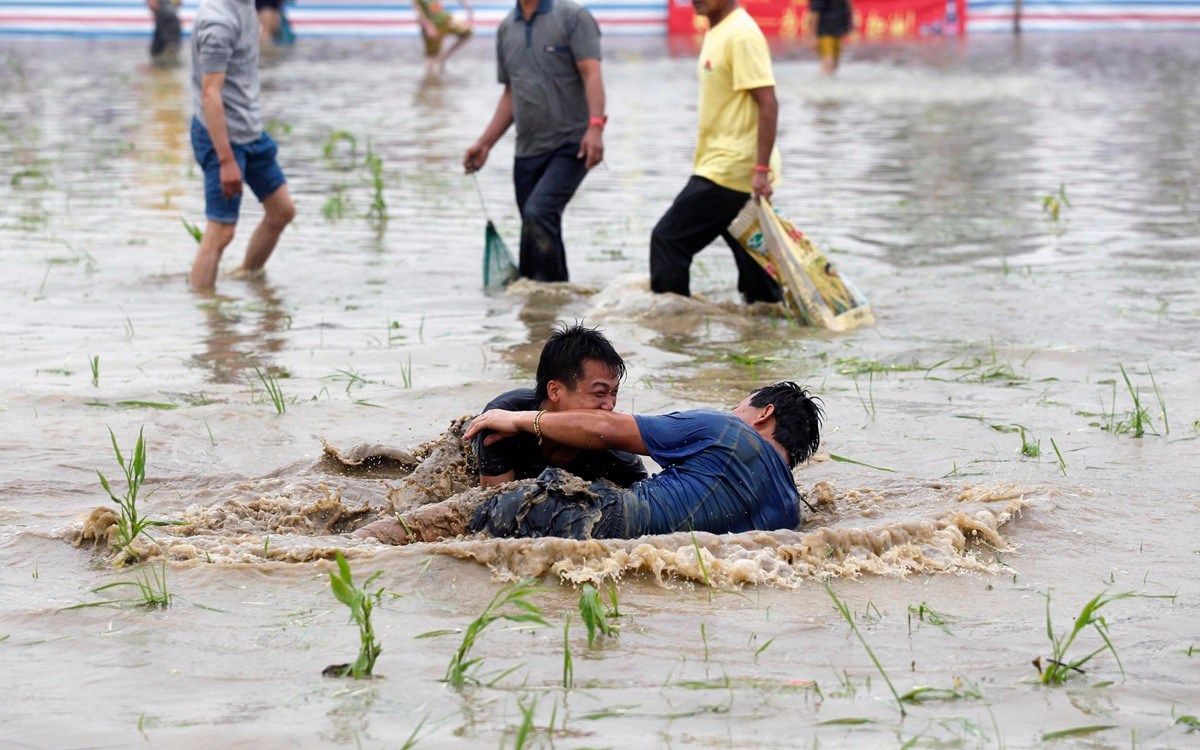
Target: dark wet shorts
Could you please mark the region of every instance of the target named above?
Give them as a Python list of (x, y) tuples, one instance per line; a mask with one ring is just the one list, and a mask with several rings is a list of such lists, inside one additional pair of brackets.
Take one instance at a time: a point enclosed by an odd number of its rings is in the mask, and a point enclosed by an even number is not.
[[(206, 216), (209, 220), (224, 224), (236, 224), (240, 213), (241, 194), (226, 199), (221, 190), (219, 159), (208, 132), (198, 118), (193, 117), (191, 124), (191, 138), (196, 161), (203, 169), (205, 186)], [(276, 161), (278, 147), (268, 133), (263, 132), (257, 140), (243, 144), (231, 144), (234, 156), (242, 173), (244, 182), (260, 202), (267, 198), (286, 183), (286, 177)]]
[(496, 537), (560, 537), (578, 539), (627, 538), (639, 535), (636, 530), (646, 515), (643, 501), (634, 493), (604, 480), (586, 482), (560, 469), (551, 467), (544, 470), (537, 479), (494, 496), (475, 509), (469, 526), (472, 532), (484, 531)]

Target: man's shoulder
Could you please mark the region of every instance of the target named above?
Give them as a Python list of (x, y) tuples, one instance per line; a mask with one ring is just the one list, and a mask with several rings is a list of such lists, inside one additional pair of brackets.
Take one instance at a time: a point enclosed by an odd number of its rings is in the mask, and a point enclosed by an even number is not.
[(238, 22), (238, 16), (228, 0), (201, 0), (196, 12), (193, 23), (194, 28), (215, 24), (229, 26), (235, 26)]
[(760, 39), (765, 43), (766, 38), (760, 27), (753, 17), (743, 8), (739, 7), (729, 19), (730, 23), (727, 39), (744, 39), (749, 38)]
[(497, 35), (502, 33), (517, 23), (517, 9), (512, 9), (502, 18), (497, 27)]
[(492, 409), (499, 409), (511, 411), (525, 411), (534, 409), (537, 404), (534, 388), (518, 388), (502, 393), (493, 399), (484, 407), (484, 411)]

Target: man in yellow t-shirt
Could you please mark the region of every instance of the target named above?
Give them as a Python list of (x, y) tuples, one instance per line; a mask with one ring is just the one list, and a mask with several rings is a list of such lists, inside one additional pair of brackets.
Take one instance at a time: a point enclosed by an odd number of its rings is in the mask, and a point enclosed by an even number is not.
[(776, 302), (782, 300), (780, 286), (753, 260), (726, 229), (752, 196), (771, 197), (772, 183), (780, 174), (780, 159), (775, 144), (778, 110), (769, 51), (764, 35), (750, 15), (733, 0), (692, 0), (697, 13), (707, 17), (709, 25), (700, 53), (699, 133), (692, 177), (652, 231), (650, 254), (651, 287), (653, 291), (690, 295), (689, 274), (692, 257), (719, 236), (723, 236), (733, 252), (739, 275), (738, 288), (747, 302)]

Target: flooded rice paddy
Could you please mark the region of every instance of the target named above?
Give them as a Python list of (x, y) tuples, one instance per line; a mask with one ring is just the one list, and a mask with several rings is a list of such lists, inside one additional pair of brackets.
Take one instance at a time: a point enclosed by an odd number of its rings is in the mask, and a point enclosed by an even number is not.
[[(265, 63), (263, 105), (301, 212), (262, 280), (219, 279), (217, 298), (195, 298), (185, 287), (194, 244), (182, 221), (202, 223), (202, 199), (188, 141), (186, 71), (148, 68), (142, 43), (7, 42), (0, 46), (0, 421), (0, 739), (6, 747), (404, 746), (707, 747), (1189, 747), (1200, 737), (1199, 607), (1200, 367), (1200, 54), (1191, 35), (981, 38), (855, 50), (838, 80), (821, 80), (807, 50), (776, 51), (785, 175), (776, 202), (873, 298), (877, 326), (832, 337), (734, 303), (732, 260), (719, 244), (698, 257), (691, 301), (646, 292), (647, 234), (688, 175), (695, 123), (694, 59), (657, 40), (607, 43), (608, 163), (589, 176), (566, 218), (572, 284), (480, 292), (483, 211), (458, 161), (489, 115), (496, 94), (489, 41), (475, 41), (441, 81), (423, 80), (415, 43), (310, 43)], [(462, 458), (447, 426), (503, 390), (530, 381), (541, 340), (556, 319), (600, 323), (630, 363), (618, 408), (645, 412), (732, 404), (755, 385), (785, 377), (806, 382), (825, 400), (828, 418), (822, 454), (795, 474), (813, 508), (800, 531), (604, 542), (467, 540), (389, 549), (345, 534), (370, 514), (463, 490)], [(103, 599), (90, 589), (134, 578), (79, 538), (106, 532), (88, 513), (107, 502), (94, 470), (119, 476), (107, 430), (128, 450), (143, 426), (149, 449), (143, 512), (182, 524), (153, 530), (142, 551), (175, 595), (171, 608), (70, 607)], [(379, 680), (323, 679), (323, 667), (354, 658), (358, 638), (328, 586), (333, 550), (344, 549), (359, 581), (375, 570), (387, 591), (375, 612)], [(1045, 593), (1056, 635), (1066, 635), (1084, 603), (1104, 590), (1154, 595), (1113, 601), (1101, 611), (1121, 662), (1102, 652), (1060, 686), (1040, 685), (1033, 660), (1050, 667)], [(506, 582), (534, 574), (546, 585), (534, 598), (550, 626), (493, 625), (477, 639), (478, 683), (456, 689), (441, 680), (466, 628)], [(621, 632), (590, 646), (576, 604), (585, 581), (618, 588)], [(490, 213), (513, 244), (518, 227), (508, 180), (511, 138), (498, 147), (480, 180)], [(224, 267), (234, 267), (258, 208), (250, 204)], [(569, 618), (574, 687), (563, 689), (563, 620)], [(1068, 661), (1103, 645), (1091, 628), (1070, 647)], [(364, 164), (368, 149), (383, 160), (381, 190)], [(852, 631), (823, 582), (846, 604)]]

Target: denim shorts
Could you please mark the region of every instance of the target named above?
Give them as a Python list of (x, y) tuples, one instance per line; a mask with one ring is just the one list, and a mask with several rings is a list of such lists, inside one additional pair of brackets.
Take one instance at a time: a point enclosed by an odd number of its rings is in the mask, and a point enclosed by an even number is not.
[[(223, 224), (237, 224), (240, 210), (241, 194), (226, 199), (221, 190), (219, 159), (208, 132), (198, 118), (193, 117), (191, 124), (191, 138), (195, 159), (204, 171), (206, 210), (206, 219)], [(285, 175), (276, 161), (278, 146), (264, 131), (256, 141), (243, 144), (231, 144), (235, 159), (242, 173), (243, 180), (260, 202), (270, 196), (286, 183)]]

